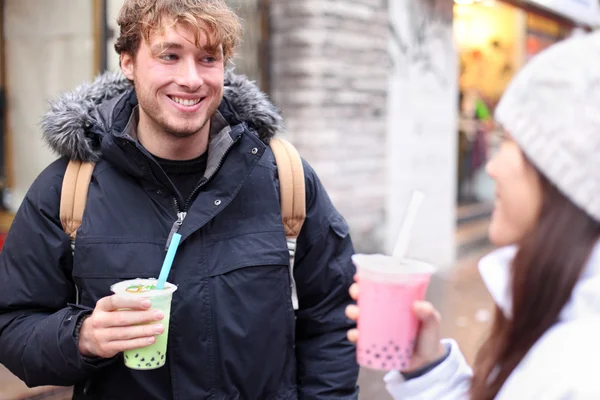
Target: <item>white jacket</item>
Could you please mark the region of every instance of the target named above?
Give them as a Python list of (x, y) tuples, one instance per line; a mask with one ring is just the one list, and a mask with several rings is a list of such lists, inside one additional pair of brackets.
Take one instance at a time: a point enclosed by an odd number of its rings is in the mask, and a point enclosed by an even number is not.
[[(595, 248), (581, 277), (574, 289), (571, 298), (560, 314), (559, 321), (540, 338), (509, 377), (498, 394), (495, 400), (600, 400), (600, 242)], [(386, 387), (395, 400), (467, 400), (472, 372), (454, 340), (443, 340), (444, 344), (450, 347), (450, 354), (444, 362), (423, 376), (407, 381), (396, 371), (392, 371), (385, 377)], [(510, 318), (512, 296), (509, 290), (509, 273), (510, 263), (516, 252), (515, 247), (506, 247), (498, 250), (483, 258), (479, 264), (480, 273), (493, 298), (506, 316)], [(539, 312), (543, 312), (542, 304)]]

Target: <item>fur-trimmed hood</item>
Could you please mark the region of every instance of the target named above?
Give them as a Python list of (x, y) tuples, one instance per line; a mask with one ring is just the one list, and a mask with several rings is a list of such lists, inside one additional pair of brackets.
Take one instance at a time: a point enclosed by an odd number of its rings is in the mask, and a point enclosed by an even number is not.
[[(82, 84), (73, 91), (65, 93), (50, 102), (50, 109), (43, 118), (41, 123), (44, 139), (53, 151), (59, 155), (73, 159), (87, 161), (98, 161), (100, 156), (99, 141), (95, 139), (89, 128), (93, 125), (100, 125), (104, 134), (108, 133), (109, 128), (99, 121), (97, 109), (102, 105), (132, 89), (130, 82), (119, 72), (106, 72), (96, 78), (94, 82)], [(255, 132), (260, 139), (266, 142), (278, 132), (283, 130), (283, 122), (278, 109), (272, 104), (264, 93), (252, 82), (242, 75), (237, 75), (231, 70), (227, 70), (225, 74), (224, 87), (224, 97), (229, 103), (241, 121), (246, 123), (251, 130)]]

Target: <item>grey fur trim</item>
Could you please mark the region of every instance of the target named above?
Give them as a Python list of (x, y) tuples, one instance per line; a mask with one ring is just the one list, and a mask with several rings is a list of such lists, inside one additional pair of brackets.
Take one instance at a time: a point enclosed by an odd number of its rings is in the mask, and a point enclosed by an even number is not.
[(244, 75), (237, 75), (231, 70), (227, 70), (225, 74), (224, 85), (224, 97), (229, 101), (241, 120), (245, 122), (256, 132), (260, 139), (266, 143), (279, 132), (284, 130), (283, 120), (278, 109), (269, 101), (266, 94), (261, 91), (257, 86)]
[[(95, 146), (88, 129), (92, 124), (97, 123), (93, 116), (94, 110), (102, 104), (132, 88), (131, 83), (119, 72), (107, 72), (97, 77), (93, 83), (86, 83), (79, 86), (73, 91), (64, 93), (54, 100), (50, 101), (50, 109), (42, 119), (41, 124), (44, 139), (51, 149), (60, 156), (65, 156), (71, 159), (90, 161), (98, 161), (101, 155), (100, 149)], [(231, 70), (227, 70), (225, 74), (225, 84), (224, 95), (238, 115), (240, 119), (248, 125), (257, 134), (259, 138), (267, 143), (278, 132), (283, 130), (283, 121), (277, 109), (259, 89), (255, 84), (242, 75), (237, 75)]]

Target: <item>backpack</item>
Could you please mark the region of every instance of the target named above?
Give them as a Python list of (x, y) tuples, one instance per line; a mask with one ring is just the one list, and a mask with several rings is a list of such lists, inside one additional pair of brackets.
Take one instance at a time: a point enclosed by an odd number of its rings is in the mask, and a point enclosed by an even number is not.
[[(282, 219), (287, 241), (288, 250), (290, 255), (290, 269), (293, 309), (298, 310), (298, 301), (295, 281), (293, 275), (293, 270), (296, 242), (306, 216), (305, 193), (305, 182), (302, 161), (297, 151), (292, 144), (285, 140), (278, 138), (272, 138), (269, 145), (274, 154), (278, 170)], [(61, 194), (60, 209), (60, 218), (64, 231), (70, 236), (72, 249), (74, 252), (77, 230), (81, 224), (87, 200), (88, 190), (95, 163), (71, 160), (68, 165), (64, 176)]]

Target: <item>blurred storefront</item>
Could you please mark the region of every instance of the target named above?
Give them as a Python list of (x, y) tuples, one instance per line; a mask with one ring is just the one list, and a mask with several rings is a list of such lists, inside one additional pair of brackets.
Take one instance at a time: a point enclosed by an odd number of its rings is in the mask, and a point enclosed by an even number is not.
[(454, 13), (454, 31), (460, 66), (459, 71), (459, 112), (460, 120), (458, 132), (459, 141), (458, 152), (458, 205), (490, 201), (493, 197), (493, 184), (485, 172), (485, 165), (499, 144), (499, 129), (492, 121), (493, 111), (507, 85), (520, 68), (540, 51), (580, 30), (593, 28), (600, 22), (598, 2), (590, 0), (539, 0), (531, 1), (455, 0)]

